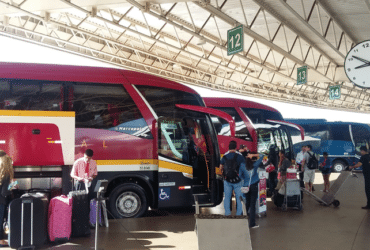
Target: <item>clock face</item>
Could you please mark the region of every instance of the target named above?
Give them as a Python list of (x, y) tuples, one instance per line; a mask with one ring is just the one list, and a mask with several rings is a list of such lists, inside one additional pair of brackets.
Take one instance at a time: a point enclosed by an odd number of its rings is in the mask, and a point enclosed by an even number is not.
[(344, 67), (346, 74), (350, 81), (360, 87), (365, 88), (370, 88), (370, 39), (357, 44), (349, 51), (345, 59)]

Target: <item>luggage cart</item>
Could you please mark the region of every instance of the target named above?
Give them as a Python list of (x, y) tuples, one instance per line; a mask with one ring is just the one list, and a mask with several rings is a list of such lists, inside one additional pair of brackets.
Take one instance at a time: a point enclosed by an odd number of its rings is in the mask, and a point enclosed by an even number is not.
[(353, 177), (358, 178), (356, 174), (351, 171), (342, 171), (337, 180), (335, 180), (334, 184), (330, 187), (329, 192), (326, 193), (320, 198), (311, 192), (310, 192), (304, 188), (301, 188), (301, 190), (315, 200), (320, 204), (322, 205), (329, 206), (333, 204), (334, 207), (338, 207), (341, 203), (339, 201), (335, 199), (335, 196), (349, 176)]
[(288, 207), (298, 209), (299, 211), (303, 209), (301, 197), (300, 182), (298, 179), (287, 179), (285, 183), (284, 182), (285, 188), (284, 201), (281, 207), (283, 211), (286, 211)]

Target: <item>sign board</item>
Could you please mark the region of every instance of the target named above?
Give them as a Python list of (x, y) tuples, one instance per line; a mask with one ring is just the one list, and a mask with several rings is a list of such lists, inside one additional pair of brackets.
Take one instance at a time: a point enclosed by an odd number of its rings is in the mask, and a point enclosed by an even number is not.
[(243, 25), (241, 25), (233, 29), (227, 31), (227, 41), (228, 39), (227, 48), (227, 55), (232, 55), (236, 53), (240, 52), (244, 50), (244, 36)]
[(307, 82), (307, 66), (304, 66), (297, 68), (297, 85), (306, 84)]
[(337, 86), (329, 86), (329, 99), (331, 100), (340, 99), (341, 97), (341, 86), (339, 85), (335, 85)]

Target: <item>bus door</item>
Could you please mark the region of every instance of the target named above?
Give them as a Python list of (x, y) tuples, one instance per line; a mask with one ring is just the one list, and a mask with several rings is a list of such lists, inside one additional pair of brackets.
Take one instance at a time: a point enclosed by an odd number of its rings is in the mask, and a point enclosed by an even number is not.
[(159, 185), (158, 190), (158, 207), (181, 206), (191, 206), (194, 200), (192, 196), (194, 191), (192, 187), (196, 184), (203, 187), (201, 192), (205, 192), (207, 188), (207, 182), (209, 178), (207, 175), (207, 152), (206, 139), (202, 131), (201, 124), (195, 119), (190, 117), (176, 118), (160, 117), (158, 121), (158, 181)]
[(215, 156), (219, 157), (216, 134), (212, 132), (213, 127), (210, 117), (206, 114), (215, 114), (221, 116), (230, 123), (231, 134), (235, 136), (235, 123), (231, 116), (225, 113), (220, 111), (198, 106), (176, 104), (176, 106), (183, 115), (175, 117), (159, 117), (158, 120), (158, 181), (159, 185), (158, 190), (158, 207), (173, 206), (188, 206), (194, 204), (193, 194), (202, 194), (199, 203), (202, 205), (207, 205), (218, 204), (222, 192), (221, 185), (216, 178), (216, 167), (219, 163)]

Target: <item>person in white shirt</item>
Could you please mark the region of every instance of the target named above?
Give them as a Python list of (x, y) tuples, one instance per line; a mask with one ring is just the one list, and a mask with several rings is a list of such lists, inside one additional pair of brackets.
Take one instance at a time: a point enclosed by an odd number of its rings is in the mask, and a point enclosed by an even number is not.
[[(304, 156), (304, 158), (302, 162), (302, 171), (304, 171), (304, 178), (303, 178), (305, 185), (306, 189), (311, 192), (315, 190), (313, 190), (313, 185), (315, 177), (315, 169), (310, 169), (309, 162), (310, 164), (310, 158), (317, 162), (317, 157), (312, 151), (312, 147), (311, 145), (307, 145), (306, 148), (306, 152)], [(310, 165), (312, 166), (314, 166), (314, 165)]]
[(302, 146), (301, 151), (297, 154), (296, 158), (296, 162), (299, 168), (299, 173), (300, 171), (299, 176), (300, 180), (303, 181), (302, 163), (302, 162), (304, 158), (305, 150), (305, 146)]

